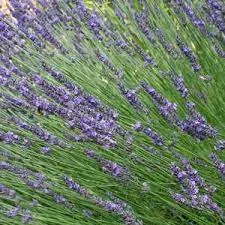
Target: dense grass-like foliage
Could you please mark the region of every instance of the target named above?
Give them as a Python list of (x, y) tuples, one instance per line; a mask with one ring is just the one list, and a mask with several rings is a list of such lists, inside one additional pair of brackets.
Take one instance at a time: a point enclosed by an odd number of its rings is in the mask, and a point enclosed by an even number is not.
[(115, 0), (111, 1), (55, 0), (8, 0), (7, 4), (8, 10), (0, 12), (0, 224), (9, 225), (20, 224), (55, 225), (165, 225), (220, 225), (225, 224), (224, 212), (225, 208), (224, 184), (225, 164), (225, 113), (225, 77), (225, 4), (223, 0)]

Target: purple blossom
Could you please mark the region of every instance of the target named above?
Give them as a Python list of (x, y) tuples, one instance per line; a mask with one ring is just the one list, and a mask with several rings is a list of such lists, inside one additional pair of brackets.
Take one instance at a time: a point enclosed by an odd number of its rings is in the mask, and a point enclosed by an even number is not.
[(16, 195), (16, 191), (12, 189), (9, 188), (3, 184), (0, 184), (0, 194), (11, 198), (16, 198), (17, 196)]
[[(69, 208), (73, 207), (74, 205), (69, 202), (66, 198), (52, 190), (51, 189), (52, 184), (48, 183), (46, 180), (46, 176), (42, 173), (36, 173), (28, 169), (25, 169), (2, 161), (1, 163), (0, 161), (0, 170), (5, 170), (9, 172), (13, 173), (16, 175), (30, 187), (35, 190), (41, 191), (42, 192), (55, 199), (56, 203), (59, 203), (64, 205)], [(19, 211), (15, 208), (16, 209), (13, 208), (10, 212), (9, 210), (9, 215), (17, 215)], [(25, 212), (25, 213), (21, 215), (25, 215), (24, 216), (25, 221), (27, 217), (27, 219), (30, 220), (30, 214)], [(1, 190), (1, 185), (0, 187), (0, 192)]]
[(184, 197), (184, 195), (178, 193), (174, 193), (173, 195), (172, 193), (172, 197), (175, 199), (173, 200), (176, 200), (177, 202), (184, 203), (188, 200)]
[(172, 43), (169, 43), (166, 39), (163, 33), (162, 29), (156, 28), (155, 27), (154, 32), (158, 39), (161, 44), (166, 51), (168, 53), (175, 59), (176, 59), (178, 54), (177, 51)]
[(202, 33), (206, 33), (206, 26), (204, 21), (197, 16), (193, 9), (191, 5), (188, 5), (184, 2), (186, 1), (178, 1), (174, 0), (174, 2), (178, 5), (179, 9), (180, 9), (187, 15), (190, 20)]
[(3, 67), (0, 67), (0, 86), (8, 86), (12, 80), (11, 78), (12, 76), (12, 72), (9, 70)]
[[(71, 129), (78, 128), (81, 130), (82, 134), (80, 137), (72, 135), (71, 138), (72, 140), (77, 141), (91, 140), (103, 145), (107, 148), (115, 146), (116, 142), (113, 137), (117, 130), (118, 126), (116, 122), (117, 114), (116, 112), (106, 107), (98, 100), (89, 94), (84, 92), (78, 87), (72, 84), (66, 79), (62, 73), (57, 72), (46, 66), (45, 65), (46, 70), (55, 78), (59, 81), (64, 84), (68, 91), (64, 90), (63, 87), (58, 87), (51, 85), (46, 81), (37, 77), (36, 82), (38, 82), (49, 96), (54, 99), (54, 100), (63, 104), (63, 107), (56, 106), (55, 113), (59, 115), (64, 118)], [(64, 98), (61, 100), (62, 96)], [(47, 109), (49, 110), (49, 106)]]
[(114, 201), (109, 200), (105, 200), (102, 198), (96, 195), (89, 193), (89, 191), (85, 188), (81, 186), (70, 178), (66, 176), (63, 177), (64, 181), (69, 188), (72, 189), (82, 196), (90, 200), (97, 205), (108, 211), (117, 215), (121, 216), (125, 224), (126, 225), (143, 225), (142, 221), (137, 219), (130, 207), (125, 203), (122, 200), (118, 201), (118, 199), (112, 200)]
[(146, 66), (150, 65), (154, 67), (157, 67), (159, 65), (157, 63), (153, 58), (146, 54), (145, 53), (143, 57), (144, 59), (144, 63), (145, 61), (144, 65)]
[(142, 32), (151, 43), (155, 43), (155, 39), (154, 34), (151, 28), (148, 20), (148, 16), (143, 12), (138, 14), (137, 15), (136, 13), (135, 18)]
[(150, 86), (144, 81), (141, 84), (144, 89), (153, 99), (160, 112), (161, 115), (170, 121), (176, 121), (177, 119), (177, 106), (176, 104), (171, 102), (160, 94), (153, 88)]
[(7, 132), (1, 132), (0, 135), (0, 140), (1, 140), (8, 144), (10, 143), (15, 144), (19, 143), (20, 139), (18, 135), (13, 132), (9, 131)]
[(224, 14), (224, 9), (222, 2), (215, 0), (207, 0), (206, 2), (208, 7), (207, 8), (207, 12), (209, 16), (211, 23), (213, 23), (219, 30), (221, 32), (225, 33), (225, 29)]
[(23, 121), (14, 117), (10, 117), (9, 120), (9, 121), (14, 123), (15, 124), (20, 128), (26, 130), (27, 130), (39, 137), (41, 140), (46, 141), (50, 144), (54, 145), (58, 145), (62, 147), (63, 147), (67, 146), (65, 142), (59, 139), (54, 135), (45, 130), (41, 127), (38, 125), (30, 125)]
[(195, 103), (188, 101), (186, 103), (186, 108), (188, 109), (188, 113), (193, 116), (196, 114), (196, 107)]
[(179, 47), (182, 52), (186, 57), (189, 61), (194, 72), (196, 72), (200, 70), (201, 68), (201, 66), (197, 60), (197, 58), (190, 48), (184, 43), (183, 43), (179, 37), (177, 37), (177, 43)]
[(135, 131), (139, 131), (143, 130), (143, 126), (139, 121), (135, 123), (132, 127)]
[(90, 196), (90, 194), (88, 190), (81, 186), (77, 183), (72, 180), (72, 178), (65, 176), (63, 177), (64, 181), (69, 188), (72, 189), (81, 195), (87, 198), (91, 197)]
[(88, 149), (84, 149), (86, 150), (84, 151), (87, 157), (91, 158), (95, 160), (100, 164), (103, 171), (113, 176), (114, 177), (123, 181), (126, 181), (130, 179), (131, 178), (131, 174), (129, 170), (113, 161), (106, 159), (103, 157), (102, 157), (92, 150)]
[(113, 174), (111, 175), (117, 177), (121, 178), (125, 177), (127, 172), (126, 169), (125, 169), (121, 166), (114, 162), (110, 161), (107, 160), (106, 162), (105, 159), (103, 163), (102, 161), (102, 167), (103, 171), (108, 173)]
[(86, 24), (93, 33), (97, 39), (101, 41), (103, 40), (103, 36), (101, 35), (100, 31), (105, 30), (104, 27), (103, 20), (96, 10), (93, 11), (95, 12), (91, 12), (85, 5), (83, 1), (84, 0), (79, 0), (75, 2), (76, 5), (74, 9), (74, 13), (76, 13), (79, 18)]
[(182, 121), (181, 122), (179, 126), (185, 132), (186, 132), (192, 136), (198, 138), (199, 140), (203, 140), (209, 137), (211, 138), (216, 136), (217, 132), (211, 126), (207, 124), (205, 118), (198, 113), (194, 113), (196, 114), (193, 116), (189, 116), (186, 120)]
[(216, 150), (221, 151), (225, 149), (225, 140), (221, 140), (216, 144), (215, 148)]
[(220, 172), (221, 175), (225, 175), (225, 162), (224, 162), (221, 160), (219, 158), (216, 154), (212, 154), (209, 156), (211, 159), (211, 160), (216, 168), (217, 168), (218, 172)]
[[(182, 163), (182, 167), (177, 166), (176, 163), (172, 164), (171, 169), (172, 175), (176, 178), (180, 185), (182, 189), (182, 193), (177, 193), (171, 192), (171, 196), (173, 197), (175, 201), (193, 208), (203, 209), (207, 209), (216, 211), (220, 213), (221, 212), (221, 208), (217, 206), (217, 204), (212, 201), (211, 197), (213, 193), (214, 193), (216, 189), (212, 186), (207, 184), (198, 174), (198, 171), (193, 168), (185, 158), (181, 163)], [(212, 206), (215, 206), (215, 210), (214, 210)], [(199, 193), (204, 192), (203, 195)], [(215, 161), (215, 157), (213, 157), (214, 159)], [(210, 195), (207, 194), (209, 193)]]
[(159, 146), (160, 146), (164, 145), (164, 142), (162, 138), (155, 132), (150, 128), (145, 128), (143, 131), (146, 135), (152, 139), (154, 143), (155, 144)]
[(221, 213), (222, 209), (216, 204), (218, 203), (212, 202), (210, 206), (209, 207), (210, 209), (216, 212)]
[(202, 204), (208, 204), (206, 203), (210, 200), (209, 199), (208, 195), (205, 194), (201, 196), (201, 200)]
[(90, 28), (98, 39), (101, 40), (103, 39), (101, 35), (100, 36), (100, 32), (102, 25), (102, 21), (100, 17), (99, 16), (95, 10), (94, 12), (90, 14), (90, 16), (88, 20), (88, 24)]
[(65, 203), (66, 201), (66, 200), (63, 196), (59, 195), (56, 195), (55, 198), (56, 203)]
[(30, 211), (29, 210), (25, 210), (27, 211), (23, 212), (22, 217), (22, 223), (25, 224), (29, 222), (33, 219), (33, 217)]
[(7, 213), (7, 216), (10, 217), (14, 217), (18, 215), (21, 211), (21, 207), (19, 206), (15, 207), (14, 207), (10, 209)]
[(184, 81), (181, 75), (177, 76), (172, 76), (172, 80), (174, 85), (179, 92), (180, 92), (182, 97), (185, 98), (187, 98), (189, 96), (189, 92), (184, 83)]
[(86, 156), (88, 156), (90, 158), (94, 158), (96, 155), (94, 151), (90, 149), (85, 149), (84, 151)]
[(127, 100), (134, 108), (134, 109), (139, 110), (143, 109), (143, 105), (140, 101), (137, 95), (137, 91), (139, 90), (132, 89), (134, 90), (129, 90), (125, 88), (123, 84), (120, 84), (118, 85), (119, 89), (123, 95)]
[(43, 146), (40, 150), (40, 152), (44, 154), (48, 154), (52, 152), (51, 151), (50, 147), (46, 146), (44, 148)]

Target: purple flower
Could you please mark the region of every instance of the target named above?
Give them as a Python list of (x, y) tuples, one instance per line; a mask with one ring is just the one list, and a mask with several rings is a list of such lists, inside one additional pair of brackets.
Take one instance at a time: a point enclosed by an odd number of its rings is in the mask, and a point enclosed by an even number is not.
[(16, 195), (16, 191), (5, 186), (6, 185), (0, 184), (0, 193), (3, 195), (7, 196), (11, 198), (16, 198), (17, 196)]
[(194, 72), (196, 72), (200, 70), (201, 68), (200, 64), (198, 63), (197, 58), (193, 52), (192, 52), (190, 48), (183, 43), (179, 37), (177, 37), (177, 44), (181, 50), (182, 52), (186, 57), (189, 61), (191, 65)]
[(18, 207), (14, 207), (10, 209), (7, 213), (7, 216), (10, 217), (14, 217), (18, 215), (21, 211), (21, 207), (17, 206)]
[(164, 145), (164, 142), (162, 138), (155, 132), (150, 128), (145, 128), (143, 131), (147, 136), (151, 138), (156, 145), (160, 146)]
[(144, 81), (142, 81), (141, 84), (144, 89), (153, 99), (160, 112), (160, 114), (170, 121), (174, 122), (175, 121), (177, 120), (177, 106), (176, 104), (171, 102), (167, 99), (164, 97), (153, 88), (150, 86)]
[(25, 224), (29, 222), (33, 219), (33, 217), (30, 211), (28, 210), (27, 210), (23, 213), (22, 218), (22, 223)]
[(208, 157), (210, 157), (214, 165), (221, 174), (221, 175), (225, 175), (225, 163), (221, 160), (219, 158), (216, 154), (212, 154)]
[(42, 153), (47, 154), (51, 153), (51, 149), (47, 146), (43, 147), (40, 149), (41, 154)]
[(220, 140), (215, 147), (216, 150), (221, 151), (225, 149), (225, 141), (224, 140)]
[(178, 193), (174, 193), (172, 196), (175, 200), (181, 203), (185, 203), (187, 201), (184, 196), (184, 195)]
[(221, 32), (225, 33), (225, 27), (224, 16), (224, 12), (222, 3), (216, 0), (207, 0), (207, 7), (208, 5), (207, 12), (208, 14), (210, 19), (209, 19), (211, 23), (213, 23), (219, 30)]
[(124, 181), (128, 180), (131, 178), (131, 174), (129, 170), (124, 167), (120, 165), (115, 162), (108, 160), (103, 157), (100, 156), (95, 152), (89, 149), (85, 149), (85, 151), (84, 151), (87, 157), (91, 158), (95, 160), (100, 163), (101, 167), (104, 172), (108, 173), (114, 177), (120, 179)]
[(212, 210), (217, 212), (221, 210), (217, 204), (218, 203), (213, 202), (212, 204), (211, 202), (210, 209), (212, 209)]
[(66, 176), (63, 177), (64, 181), (69, 188), (72, 189), (81, 195), (87, 198), (91, 195), (90, 194), (88, 190), (81, 186), (77, 183), (72, 180), (73, 179)]
[(183, 98), (187, 98), (189, 96), (189, 92), (184, 83), (184, 81), (181, 75), (178, 76), (172, 75), (172, 79), (173, 83), (176, 88), (181, 94), (181, 95)]
[(143, 127), (142, 125), (139, 121), (133, 125), (132, 128), (136, 131), (140, 131), (144, 128)]
[(198, 138), (199, 140), (203, 140), (207, 138), (208, 137), (214, 138), (217, 134), (216, 130), (211, 127), (211, 126), (207, 124), (205, 118), (200, 115), (199, 113), (195, 113), (192, 117), (188, 117), (186, 120), (182, 121), (181, 122), (179, 125), (181, 129), (194, 137)]
[(139, 110), (143, 109), (143, 105), (138, 98), (137, 93), (136, 94), (137, 90), (133, 89), (135, 90), (129, 90), (125, 88), (123, 84), (120, 84), (118, 85), (119, 89), (123, 95), (127, 100), (134, 108), (134, 109)]
[(87, 156), (91, 158), (94, 158), (96, 154), (95, 153), (95, 152), (89, 149), (85, 149), (85, 151), (84, 151), (86, 155)]
[(148, 20), (148, 16), (144, 13), (141, 13), (137, 14), (136, 12), (135, 18), (142, 32), (151, 43), (155, 43), (155, 38), (153, 32), (150, 27)]
[[(185, 161), (181, 163), (183, 164), (181, 168), (177, 166), (173, 163), (171, 167), (171, 171), (173, 175), (177, 178), (177, 180), (181, 186), (182, 192), (181, 194), (171, 192), (171, 196), (177, 201), (190, 207), (197, 208), (201, 208), (213, 210), (211, 204), (212, 204), (212, 200), (210, 198), (207, 194), (208, 192), (211, 196), (215, 190), (212, 186), (208, 185), (198, 174), (197, 170), (193, 169), (192, 167), (186, 159)], [(203, 192), (203, 194), (199, 193)], [(218, 206), (218, 210), (219, 212), (219, 208)], [(213, 158), (215, 159), (214, 155)]]
[(201, 200), (202, 204), (208, 204), (206, 203), (210, 200), (209, 199), (208, 195), (205, 194), (201, 196)]
[(63, 196), (59, 195), (56, 195), (55, 198), (56, 203), (65, 203), (66, 201), (66, 200)]
[(66, 177), (68, 176), (64, 176), (64, 178), (63, 178), (65, 182), (68, 187), (74, 190), (81, 195), (84, 196), (91, 201), (97, 205), (108, 211), (117, 215), (121, 216), (125, 224), (126, 225), (143, 225), (142, 221), (138, 220), (135, 216), (133, 212), (129, 206), (124, 202), (123, 201), (118, 199), (114, 199), (113, 201), (109, 200), (105, 200), (102, 198), (93, 194), (90, 194), (88, 190), (86, 188), (82, 187), (77, 183), (72, 180), (73, 179)]
[(187, 175), (185, 171), (180, 171), (182, 172), (178, 172), (177, 177), (180, 181), (181, 180), (185, 179)]

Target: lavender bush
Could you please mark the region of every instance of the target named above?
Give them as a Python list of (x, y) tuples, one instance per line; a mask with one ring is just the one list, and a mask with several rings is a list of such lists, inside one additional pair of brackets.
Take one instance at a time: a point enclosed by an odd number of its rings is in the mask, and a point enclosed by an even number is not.
[(225, 167), (225, 130), (224, 126), (225, 120), (225, 82), (224, 77), (225, 59), (225, 3), (221, 0), (214, 1), (210, 0), (191, 1), (187, 0), (95, 0), (2, 0), (0, 4), (0, 224), (9, 225), (25, 224), (44, 225), (170, 225), (225, 225), (224, 181)]

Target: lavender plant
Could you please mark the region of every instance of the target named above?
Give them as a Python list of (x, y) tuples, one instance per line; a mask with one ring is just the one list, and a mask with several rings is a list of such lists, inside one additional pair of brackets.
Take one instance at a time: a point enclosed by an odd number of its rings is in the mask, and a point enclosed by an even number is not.
[(225, 224), (224, 181), (225, 167), (224, 159), (225, 140), (224, 115), (225, 83), (224, 79), (225, 57), (225, 5), (223, 0), (202, 0), (198, 1), (182, 0), (101, 0), (96, 1), (84, 0), (4, 0), (0, 4), (0, 224), (75, 225), (144, 225), (171, 224), (220, 225)]

